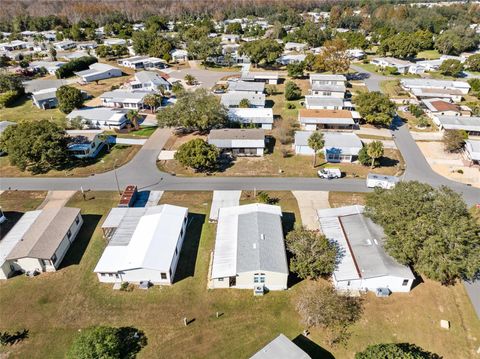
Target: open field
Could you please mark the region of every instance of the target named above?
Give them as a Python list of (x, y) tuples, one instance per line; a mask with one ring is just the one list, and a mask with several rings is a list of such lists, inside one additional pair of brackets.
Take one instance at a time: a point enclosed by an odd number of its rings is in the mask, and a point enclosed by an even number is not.
[[(214, 245), (215, 225), (206, 221), (212, 192), (166, 192), (160, 202), (188, 206), (191, 214), (187, 235), (180, 259), (176, 282), (172, 287), (154, 288), (147, 291), (135, 289), (131, 292), (112, 291), (111, 285), (99, 284), (92, 271), (105, 246), (99, 226), (107, 210), (118, 203), (119, 195), (112, 192), (89, 192), (85, 202), (78, 192), (66, 205), (81, 207), (85, 222), (78, 238), (68, 253), (59, 271), (30, 278), (20, 276), (0, 283), (0, 310), (2, 314), (0, 330), (29, 329), (29, 338), (19, 344), (1, 348), (0, 352), (9, 353), (11, 358), (62, 358), (78, 330), (93, 325), (133, 326), (144, 331), (148, 339), (148, 345), (139, 353), (138, 358), (247, 358), (280, 333), (294, 339), (304, 330), (294, 309), (295, 301), (306, 281), (297, 283), (285, 292), (270, 293), (263, 297), (254, 297), (250, 291), (228, 290), (206, 290), (209, 257)], [(444, 287), (427, 280), (408, 294), (395, 294), (388, 298), (378, 298), (370, 294), (365, 296), (363, 317), (352, 329), (352, 335), (346, 346), (328, 347), (323, 330), (311, 330), (310, 340), (329, 351), (337, 358), (353, 358), (354, 353), (373, 343), (396, 341), (415, 343), (448, 359), (472, 358), (480, 340), (480, 323), (476, 320), (463, 286)], [(278, 197), (284, 212), (299, 213), (290, 192), (270, 192), (270, 197)], [(439, 328), (440, 319), (450, 320), (452, 325), (449, 331)], [(183, 326), (182, 317), (196, 319), (187, 327)], [(242, 203), (252, 202), (251, 194), (245, 193), (242, 197)], [(315, 353), (309, 352), (314, 357), (329, 357), (318, 355), (322, 350), (314, 345)], [(217, 311), (224, 314), (219, 318), (214, 317)], [(340, 194), (333, 194), (337, 198), (347, 198)]]
[(63, 125), (64, 123), (65, 115), (58, 109), (41, 110), (34, 105), (31, 99), (30, 99), (25, 96), (23, 96), (15, 102), (11, 107), (7, 107), (0, 110), (0, 121), (9, 120), (7, 121), (18, 122), (23, 120), (30, 121), (36, 121), (45, 119), (52, 120), (57, 123)]
[[(117, 168), (127, 163), (136, 155), (141, 146), (114, 145), (107, 154), (106, 146), (95, 159), (83, 161), (79, 160), (72, 162), (72, 167), (64, 170), (52, 170), (46, 173), (35, 175), (35, 177), (67, 177), (71, 176), (78, 177), (84, 177), (112, 170), (115, 163)], [(0, 171), (3, 177), (29, 177), (33, 176), (29, 171), (22, 172), (15, 166), (10, 165), (8, 156), (2, 156), (0, 159)]]

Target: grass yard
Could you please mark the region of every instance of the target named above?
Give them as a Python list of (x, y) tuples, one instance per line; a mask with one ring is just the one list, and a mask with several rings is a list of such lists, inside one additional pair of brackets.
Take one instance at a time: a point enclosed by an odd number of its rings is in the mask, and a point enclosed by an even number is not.
[[(294, 308), (296, 298), (305, 281), (296, 284), (285, 292), (270, 293), (263, 297), (254, 297), (250, 291), (232, 290), (206, 290), (209, 254), (214, 246), (215, 224), (207, 223), (212, 192), (170, 192), (166, 191), (160, 202), (189, 207), (190, 221), (179, 264), (176, 283), (171, 287), (156, 287), (146, 291), (135, 289), (131, 292), (112, 291), (112, 285), (100, 284), (92, 272), (105, 246), (100, 227), (105, 214), (118, 203), (119, 195), (113, 192), (89, 192), (85, 202), (78, 192), (66, 205), (81, 208), (85, 223), (79, 236), (65, 258), (61, 270), (31, 278), (19, 276), (0, 283), (0, 310), (2, 314), (0, 330), (29, 329), (29, 338), (19, 344), (0, 348), (0, 352), (12, 358), (62, 358), (79, 330), (92, 325), (132, 326), (144, 331), (148, 339), (148, 345), (139, 353), (138, 358), (248, 358), (280, 333), (295, 339), (304, 329)], [(363, 318), (352, 328), (352, 335), (346, 346), (329, 347), (326, 343), (324, 330), (313, 329), (309, 338), (339, 359), (349, 358), (369, 344), (394, 341), (415, 343), (448, 359), (472, 358), (479, 344), (480, 328), (462, 285), (443, 287), (430, 281), (425, 281), (408, 294), (397, 294), (381, 299), (369, 294), (365, 297)], [(283, 211), (299, 214), (291, 192), (269, 192), (270, 196), (278, 198)], [(315, 353), (309, 352), (312, 357), (331, 357), (314, 344)], [(440, 328), (439, 319), (451, 320), (451, 329), (447, 331)], [(244, 192), (241, 201), (247, 203), (252, 201), (252, 195)], [(182, 317), (195, 320), (187, 327), (183, 326)], [(214, 317), (216, 312), (224, 313), (218, 318)], [(342, 194), (332, 194), (338, 198)]]
[(388, 80), (380, 82), (380, 85), (382, 92), (389, 96), (390, 98), (394, 98), (409, 99), (410, 97), (408, 93), (403, 89), (401, 88), (399, 80)]
[(0, 233), (0, 239), (2, 239), (21, 217), (24, 212), (34, 210), (43, 202), (47, 193), (46, 191), (6, 191), (0, 194), (0, 204), (7, 220), (7, 221), (1, 224)]
[(122, 71), (125, 72), (123, 76), (106, 79), (101, 80), (97, 83), (93, 82), (85, 84), (81, 84), (76, 82), (71, 85), (77, 88), (86, 92), (94, 97), (97, 97), (104, 93), (104, 92), (111, 91), (112, 86), (120, 86), (127, 82), (131, 78), (131, 74), (125, 74), (126, 70), (122, 66)]
[(155, 131), (158, 127), (156, 126), (140, 126), (139, 130), (134, 130), (128, 133), (116, 133), (113, 131), (108, 132), (108, 131), (105, 133), (113, 135), (119, 138), (139, 138), (137, 139), (149, 138)]
[(23, 120), (30, 121), (37, 121), (45, 119), (52, 120), (60, 125), (64, 126), (65, 122), (65, 115), (58, 109), (41, 110), (34, 105), (31, 99), (30, 99), (25, 96), (23, 96), (15, 102), (11, 107), (0, 109), (0, 121), (4, 121), (6, 120), (14, 122), (18, 122)]
[(72, 167), (61, 170), (52, 170), (46, 173), (34, 175), (27, 171), (23, 172), (15, 166), (10, 165), (8, 156), (4, 156), (0, 157), (0, 171), (3, 177), (67, 177), (84, 177), (112, 170), (116, 160), (116, 168), (120, 167), (130, 161), (137, 153), (140, 149), (141, 146), (116, 145), (111, 148), (109, 154), (104, 148), (96, 158), (85, 162), (78, 160), (72, 163)]
[(331, 207), (334, 208), (351, 205), (364, 205), (366, 200), (366, 193), (354, 192), (336, 192), (330, 191), (328, 199)]
[(407, 123), (410, 130), (418, 132), (436, 132), (437, 128), (433, 122), (429, 117), (425, 115), (424, 117), (427, 121), (429, 125), (430, 126), (424, 127), (426, 128), (417, 127), (419, 123), (419, 119), (413, 115), (409, 112), (401, 111), (397, 111), (398, 115), (400, 116), (403, 121)]
[(422, 51), (417, 54), (416, 58), (419, 59), (429, 60), (438, 59), (442, 56), (441, 55), (437, 50), (424, 50), (426, 51)]

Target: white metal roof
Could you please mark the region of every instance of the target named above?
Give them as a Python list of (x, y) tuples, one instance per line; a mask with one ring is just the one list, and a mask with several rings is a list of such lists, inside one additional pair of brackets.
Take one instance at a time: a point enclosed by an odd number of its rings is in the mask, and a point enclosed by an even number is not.
[(213, 192), (213, 197), (210, 211), (209, 220), (218, 220), (218, 213), (221, 208), (229, 207), (238, 206), (241, 194), (241, 191), (227, 190), (217, 190)]
[(281, 221), (281, 207), (257, 203), (247, 205), (223, 208), (219, 210), (217, 230), (212, 270), (212, 278), (221, 278), (233, 276), (239, 273), (258, 270), (273, 271), (288, 274), (288, 270)]
[(340, 149), (342, 154), (351, 155), (357, 155), (363, 146), (362, 142), (356, 134), (352, 133), (331, 132), (327, 132), (323, 134), (325, 139), (324, 150), (328, 151), (336, 149)]
[[(158, 207), (159, 212), (141, 216), (137, 224), (129, 242), (125, 245), (109, 245), (107, 246), (95, 268), (94, 272), (99, 273), (114, 273), (121, 271), (139, 268), (144, 268), (166, 272), (169, 271), (183, 224), (184, 219), (188, 213), (187, 208), (164, 204), (160, 206), (148, 207), (151, 208)], [(126, 221), (124, 217), (121, 221)]]
[(480, 140), (466, 140), (465, 143), (465, 148), (468, 153), (469, 153), (472, 160), (480, 161)]
[(438, 122), (444, 129), (451, 130), (456, 130), (456, 129), (460, 130), (473, 131), (480, 131), (480, 117), (456, 116), (436, 116), (435, 118)]
[(228, 108), (228, 115), (230, 119), (242, 122), (263, 123), (274, 123), (273, 114), (273, 108)]
[(25, 213), (15, 225), (0, 242), (0, 266), (2, 266), (5, 262), (10, 253), (13, 249), (23, 237), (41, 213), (41, 210), (37, 210), (35, 211), (30, 211)]
[(311, 357), (307, 354), (300, 348), (291, 341), (290, 341), (285, 335), (281, 334), (273, 340), (264, 347), (249, 359), (310, 359)]
[(330, 209), (317, 210), (321, 229), (327, 238), (337, 242), (342, 249), (344, 254), (337, 268), (334, 272), (334, 275), (337, 280), (350, 280), (362, 278), (365, 279), (386, 276), (393, 276), (408, 279), (414, 279), (414, 275), (408, 267), (398, 263), (386, 253), (383, 247), (385, 236), (383, 229), (368, 218), (363, 215), (364, 207), (356, 205)]

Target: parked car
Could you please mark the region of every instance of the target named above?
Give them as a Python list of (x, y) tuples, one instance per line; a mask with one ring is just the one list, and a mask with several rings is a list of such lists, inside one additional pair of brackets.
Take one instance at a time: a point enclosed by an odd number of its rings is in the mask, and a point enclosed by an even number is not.
[(329, 179), (341, 178), (341, 173), (340, 169), (336, 168), (326, 168), (319, 170), (317, 173), (320, 178)]
[(367, 187), (370, 188), (375, 188), (390, 189), (394, 188), (397, 183), (399, 182), (399, 177), (377, 174), (368, 174), (366, 182)]

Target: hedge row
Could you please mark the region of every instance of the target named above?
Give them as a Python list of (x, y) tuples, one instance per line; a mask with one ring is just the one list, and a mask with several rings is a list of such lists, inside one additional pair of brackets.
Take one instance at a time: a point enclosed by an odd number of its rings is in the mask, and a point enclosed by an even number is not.
[(74, 72), (80, 71), (88, 69), (90, 65), (98, 61), (96, 57), (90, 56), (85, 56), (72, 60), (55, 71), (56, 77), (60, 79), (69, 77), (74, 75)]

